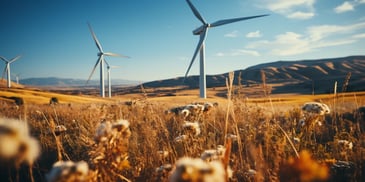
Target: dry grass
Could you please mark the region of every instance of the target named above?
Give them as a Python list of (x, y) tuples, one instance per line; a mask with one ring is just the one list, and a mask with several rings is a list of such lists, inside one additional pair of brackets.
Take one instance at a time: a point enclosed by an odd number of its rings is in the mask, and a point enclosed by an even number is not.
[[(195, 97), (186, 95), (172, 97), (140, 98), (128, 103), (126, 98), (118, 97), (114, 100), (80, 96), (74, 96), (17, 89), (7, 89), (0, 92), (0, 95), (21, 97), (26, 100), (23, 106), (15, 107), (8, 101), (1, 101), (0, 116), (26, 120), (30, 126), (31, 134), (41, 142), (42, 156), (33, 164), (33, 174), (36, 181), (45, 181), (45, 174), (49, 173), (54, 163), (59, 160), (87, 161), (91, 171), (98, 171), (100, 179), (126, 181), (167, 181), (171, 171), (176, 161), (185, 156), (197, 158), (206, 150), (213, 149), (225, 144), (226, 136), (238, 136), (232, 142), (228, 163), (233, 172), (232, 177), (228, 181), (278, 181), (283, 180), (283, 174), (295, 172), (302, 175), (303, 171), (316, 165), (316, 169), (323, 169), (328, 176), (327, 180), (332, 181), (344, 179), (358, 181), (364, 180), (365, 125), (364, 115), (355, 110), (361, 106), (365, 105), (365, 93), (349, 93), (335, 96), (331, 95), (304, 96), (272, 95), (259, 99), (236, 97), (233, 91), (230, 99), (214, 97), (206, 99), (220, 104), (207, 114), (200, 114), (190, 117), (189, 121), (199, 123), (201, 133), (197, 135), (187, 133), (182, 127), (186, 119), (180, 115), (170, 114), (165, 114), (166, 109), (202, 100)], [(102, 144), (110, 151), (103, 151), (95, 142), (95, 134), (98, 124), (103, 121), (115, 122), (121, 119), (129, 120), (130, 134), (129, 138), (121, 137), (122, 148), (111, 147), (107, 144)], [(323, 125), (305, 133), (297, 127), (302, 115), (300, 108), (307, 101), (320, 101), (328, 105), (331, 109), (331, 113), (323, 118)], [(21, 175), (17, 179), (12, 173), (8, 173), (10, 179), (22, 181), (28, 180), (29, 170), (19, 170)], [(101, 152), (107, 154), (109, 160), (96, 164), (92, 162)], [(54, 132), (54, 126), (62, 125), (66, 127), (67, 131), (55, 137)], [(50, 97), (58, 97), (61, 103), (57, 105), (48, 105)], [(119, 155), (121, 163), (114, 164), (113, 157), (117, 153), (113, 149), (120, 151)], [(325, 180), (311, 173), (303, 176), (307, 179)], [(296, 151), (306, 159), (307, 164), (300, 160), (296, 160), (297, 156)], [(185, 139), (179, 142), (173, 140), (182, 135), (186, 135)], [(353, 143), (351, 150), (343, 140)], [(299, 180), (300, 175), (295, 175), (292, 180)], [(107, 142), (116, 141), (110, 137)], [(320, 177), (326, 176), (320, 173)]]

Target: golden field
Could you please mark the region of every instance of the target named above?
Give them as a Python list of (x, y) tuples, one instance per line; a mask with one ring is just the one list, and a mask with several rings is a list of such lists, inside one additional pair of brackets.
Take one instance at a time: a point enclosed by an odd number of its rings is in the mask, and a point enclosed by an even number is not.
[[(254, 95), (248, 95), (253, 91), (232, 87), (208, 89), (208, 99), (197, 98), (198, 90), (185, 90), (174, 92), (174, 96), (159, 95), (150, 96), (155, 90), (144, 90), (139, 93), (129, 94), (116, 94), (111, 98), (101, 98), (97, 96), (81, 94), (77, 95), (64, 94), (29, 88), (0, 88), (0, 117), (19, 119), (28, 123), (31, 135), (40, 142), (41, 154), (31, 167), (25, 164), (5, 170), (1, 170), (0, 177), (13, 181), (46, 181), (46, 175), (50, 173), (53, 164), (58, 161), (85, 161), (89, 164), (88, 181), (167, 181), (173, 170), (175, 162), (185, 156), (200, 158), (206, 149), (215, 149), (221, 145), (229, 147), (230, 151), (224, 160), (232, 170), (232, 174), (228, 181), (363, 181), (365, 172), (365, 121), (364, 111), (360, 109), (365, 105), (365, 92), (354, 92), (334, 94), (306, 95), (283, 94), (279, 95), (265, 95), (260, 89), (256, 89)], [(99, 123), (108, 121), (113, 122), (121, 120), (129, 121), (130, 133), (112, 139), (102, 145), (95, 137)], [(301, 108), (304, 103), (314, 101), (324, 103), (330, 108), (331, 112), (318, 118), (321, 124), (304, 127), (299, 126), (303, 116)], [(219, 103), (207, 112), (192, 113), (187, 116), (165, 112), (171, 108), (186, 105), (195, 102)], [(198, 135), (183, 127), (185, 121), (198, 123), (201, 131)], [(18, 97), (24, 99), (24, 104), (17, 107), (11, 97)], [(55, 136), (55, 128), (62, 125), (68, 130)], [(49, 104), (52, 97), (59, 99), (57, 104)], [(183, 135), (187, 136), (181, 141), (176, 139)], [(352, 144), (350, 148), (344, 141)], [(236, 136), (229, 140), (227, 136)]]

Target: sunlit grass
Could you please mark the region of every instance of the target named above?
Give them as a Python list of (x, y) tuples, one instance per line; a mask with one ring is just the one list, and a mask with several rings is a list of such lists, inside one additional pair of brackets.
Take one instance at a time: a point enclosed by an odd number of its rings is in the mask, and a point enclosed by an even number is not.
[[(327, 176), (329, 180), (338, 179), (356, 180), (364, 177), (361, 171), (364, 151), (365, 153), (364, 116), (355, 110), (365, 104), (365, 92), (340, 94), (306, 95), (270, 95), (270, 97), (254, 98), (237, 97), (233, 91), (230, 99), (214, 96), (205, 100), (189, 95), (158, 97), (139, 97), (135, 94), (134, 98), (144, 98), (133, 100), (133, 97), (119, 96), (113, 99), (102, 99), (95, 96), (83, 96), (67, 95), (24, 89), (2, 89), (0, 96), (24, 98), (25, 102), (23, 106), (13, 107), (13, 102), (1, 101), (0, 116), (3, 117), (24, 119), (29, 124), (30, 134), (39, 141), (42, 149), (42, 154), (39, 160), (35, 161), (33, 169), (36, 181), (45, 180), (45, 175), (51, 171), (53, 164), (59, 160), (88, 161), (90, 180), (104, 179), (126, 181), (167, 181), (175, 167), (176, 162), (183, 157), (200, 158), (209, 161), (220, 159), (222, 154), (218, 149), (225, 145), (227, 137), (232, 139), (231, 151), (225, 157), (225, 163), (232, 171), (230, 181), (279, 181), (283, 174), (292, 172), (301, 173), (297, 167), (315, 164), (319, 166), (326, 165), (327, 169), (319, 173), (299, 174), (293, 177), (299, 177), (322, 180)], [(314, 101), (324, 103), (330, 107), (331, 113), (323, 117), (323, 125), (312, 127), (306, 136), (298, 129), (298, 124), (303, 115), (301, 108), (304, 103)], [(186, 116), (164, 113), (167, 109), (204, 101), (219, 103), (209, 112)], [(112, 129), (113, 124), (123, 123), (128, 120), (130, 132), (109, 138), (96, 137), (100, 133), (99, 126), (109, 122)], [(56, 96), (61, 102), (57, 105), (49, 105), (49, 99)], [(20, 169), (20, 180), (25, 179), (29, 172)], [(297, 159), (301, 154), (307, 162)], [(202, 170), (206, 172), (211, 170), (207, 167)], [(193, 130), (199, 125), (199, 132)], [(56, 133), (59, 128), (67, 128)], [(16, 182), (16, 176), (10, 176)], [(174, 139), (183, 136), (179, 141)], [(100, 172), (99, 178), (94, 176)], [(220, 157), (213, 156), (218, 153)], [(346, 171), (341, 173), (335, 171)], [(285, 168), (284, 164), (290, 167)]]

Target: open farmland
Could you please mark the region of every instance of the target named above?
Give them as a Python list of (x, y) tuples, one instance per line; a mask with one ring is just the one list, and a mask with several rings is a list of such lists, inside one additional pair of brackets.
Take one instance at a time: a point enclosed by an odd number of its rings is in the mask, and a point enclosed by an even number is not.
[[(176, 161), (185, 156), (200, 158), (207, 149), (215, 150), (221, 146), (229, 147), (230, 151), (227, 163), (232, 171), (229, 181), (282, 181), (304, 179), (323, 181), (353, 180), (360, 181), (364, 179), (365, 126), (364, 115), (365, 96), (365, 92), (352, 92), (335, 95), (331, 94), (315, 95), (296, 95), (286, 94), (265, 96), (261, 93), (251, 98), (223, 88), (208, 89), (208, 95), (220, 95), (211, 92), (224, 93), (227, 96), (216, 96), (203, 100), (191, 95), (197, 90), (176, 92), (174, 96), (148, 96), (148, 91), (131, 95), (121, 95), (108, 99), (82, 95), (69, 95), (24, 88), (22, 89), (4, 89), (0, 91), (1, 101), (0, 116), (22, 120), (28, 123), (31, 134), (40, 142), (41, 154), (32, 167), (32, 173), (29, 172), (29, 168), (26, 164), (7, 170), (1, 170), (1, 178), (16, 181), (45, 181), (55, 161), (85, 161), (89, 166), (87, 181), (167, 181)], [(304, 118), (301, 107), (304, 103), (312, 101), (321, 102), (329, 106), (331, 112), (319, 118), (320, 123), (309, 127), (301, 127), (300, 123)], [(101, 122), (114, 122), (127, 119), (130, 132), (108, 140), (104, 143), (95, 136)], [(219, 103), (205, 112), (192, 113), (188, 115), (165, 112), (172, 108), (189, 104), (195, 102)], [(186, 127), (187, 121), (199, 124), (199, 133)], [(16, 106), (11, 97), (24, 98), (24, 105)], [(57, 126), (63, 125), (67, 131), (55, 134)], [(49, 102), (52, 97), (57, 97), (60, 103), (50, 105)]]

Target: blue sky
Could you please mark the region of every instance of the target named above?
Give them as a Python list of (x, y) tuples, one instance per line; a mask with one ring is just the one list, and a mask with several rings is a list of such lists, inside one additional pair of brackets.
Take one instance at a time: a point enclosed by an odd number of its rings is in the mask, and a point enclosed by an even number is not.
[[(106, 58), (110, 64), (119, 67), (112, 70), (112, 77), (131, 80), (149, 81), (184, 76), (200, 37), (192, 35), (192, 30), (201, 25), (190, 9), (185, 0), (88, 0), (1, 0), (0, 5), (0, 56), (10, 59), (18, 55), (23, 56), (11, 65), (12, 74), (20, 74), (20, 79), (35, 77), (51, 77), (87, 79), (97, 59), (97, 49), (86, 23), (90, 22), (104, 50), (129, 56), (132, 58)], [(219, 74), (246, 68), (257, 64), (281, 60), (296, 60), (365, 55), (365, 0), (330, 0), (326, 1), (312, 0), (231, 0), (227, 1), (219, 0), (191, 0), (204, 18), (211, 23), (217, 20), (223, 19), (266, 14), (270, 16), (238, 22), (210, 29), (206, 40), (206, 74)], [(196, 60), (188, 75), (199, 75), (199, 60)], [(98, 69), (92, 79), (99, 79)], [(1, 63), (0, 70), (4, 69), (5, 64)]]

